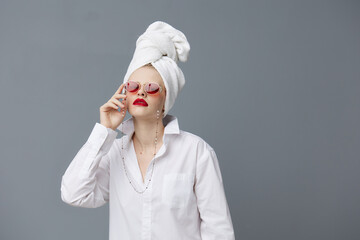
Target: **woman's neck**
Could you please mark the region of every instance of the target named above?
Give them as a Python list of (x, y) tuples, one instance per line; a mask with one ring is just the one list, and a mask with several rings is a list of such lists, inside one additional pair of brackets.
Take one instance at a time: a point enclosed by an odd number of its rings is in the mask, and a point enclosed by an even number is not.
[(159, 118), (158, 126), (157, 125), (157, 118), (152, 121), (141, 119), (135, 119), (134, 117), (133, 121), (134, 125), (134, 133), (132, 137), (133, 141), (136, 140), (136, 143), (142, 147), (140, 148), (144, 150), (147, 149), (153, 149), (154, 147), (154, 143), (156, 135), (156, 128), (158, 127), (157, 133), (157, 145), (161, 145), (159, 144), (162, 143), (162, 139), (164, 132), (164, 126), (161, 118)]

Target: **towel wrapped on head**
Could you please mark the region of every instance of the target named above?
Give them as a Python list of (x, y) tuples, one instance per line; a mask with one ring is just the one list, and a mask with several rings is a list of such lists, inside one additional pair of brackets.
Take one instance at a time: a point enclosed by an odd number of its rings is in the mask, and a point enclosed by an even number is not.
[(124, 78), (123, 83), (127, 82), (131, 74), (137, 69), (149, 63), (151, 63), (161, 76), (163, 80), (166, 90), (165, 110), (163, 116), (165, 117), (174, 104), (175, 100), (185, 84), (185, 78), (183, 73), (177, 65), (178, 61), (185, 62), (187, 61), (190, 49), (190, 46), (184, 34), (167, 23), (160, 21), (155, 21), (154, 23), (150, 24), (144, 33), (140, 35), (136, 42), (136, 48), (133, 56)]

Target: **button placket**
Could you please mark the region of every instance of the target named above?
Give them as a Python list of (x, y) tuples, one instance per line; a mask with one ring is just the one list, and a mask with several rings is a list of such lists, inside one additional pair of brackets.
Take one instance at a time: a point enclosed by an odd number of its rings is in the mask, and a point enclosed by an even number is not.
[(145, 240), (150, 240), (151, 238), (151, 224), (152, 206), (151, 202), (152, 194), (152, 182), (151, 184), (150, 182), (149, 187), (143, 194), (143, 212), (142, 231), (142, 239)]

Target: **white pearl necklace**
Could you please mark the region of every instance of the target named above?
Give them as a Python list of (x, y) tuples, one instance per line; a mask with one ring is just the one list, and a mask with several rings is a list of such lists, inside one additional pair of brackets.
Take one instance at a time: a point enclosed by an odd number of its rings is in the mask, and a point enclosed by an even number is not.
[[(155, 164), (155, 160), (153, 162), (152, 170), (150, 179), (148, 181), (146, 186), (144, 190), (140, 191), (139, 191), (136, 189), (128, 175), (125, 164), (125, 162), (123, 154), (123, 137), (122, 139), (122, 149), (121, 153), (123, 164), (124, 169), (127, 177), (129, 181), (129, 182), (132, 186), (135, 191), (140, 194), (144, 193), (148, 187), (148, 186), (151, 181), (154, 169)], [(156, 129), (155, 146), (154, 157), (155, 159), (157, 142), (158, 127), (159, 115), (160, 111), (158, 109), (157, 111), (157, 125)], [(124, 109), (123, 111), (123, 117), (124, 115)], [(122, 131), (123, 126), (123, 124), (121, 129)]]

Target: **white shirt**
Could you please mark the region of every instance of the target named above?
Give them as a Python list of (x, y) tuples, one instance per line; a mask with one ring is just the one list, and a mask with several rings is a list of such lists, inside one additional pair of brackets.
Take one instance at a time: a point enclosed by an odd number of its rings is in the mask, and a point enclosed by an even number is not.
[[(232, 221), (223, 185), (221, 173), (217, 157), (213, 148), (201, 138), (193, 134), (179, 129), (177, 117), (167, 114), (163, 120), (164, 127), (163, 144), (149, 165), (143, 182), (132, 139), (134, 131), (133, 118), (129, 118), (118, 126), (119, 131), (123, 126), (124, 137), (116, 139), (118, 132), (106, 127), (100, 123), (96, 123), (88, 139), (76, 155), (68, 167), (62, 178), (61, 187), (61, 197), (64, 202), (73, 206), (89, 208), (99, 207), (109, 202), (109, 240), (116, 240), (231, 240), (235, 239)], [(143, 194), (137, 193), (131, 185), (125, 173), (121, 153), (121, 143), (124, 139), (124, 156), (126, 169), (130, 179), (138, 191), (142, 191), (150, 178), (153, 164), (155, 160), (153, 175), (148, 187)]]

